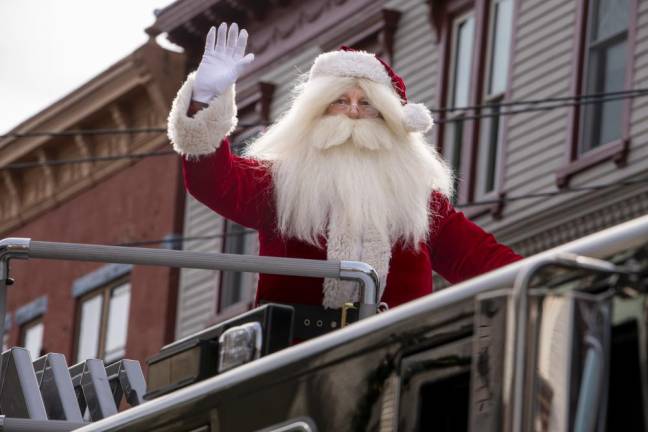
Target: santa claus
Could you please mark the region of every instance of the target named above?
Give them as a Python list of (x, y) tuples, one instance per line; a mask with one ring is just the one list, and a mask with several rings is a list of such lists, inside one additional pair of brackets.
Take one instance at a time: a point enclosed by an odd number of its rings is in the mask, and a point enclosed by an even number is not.
[[(237, 125), (234, 83), (254, 55), (245, 53), (247, 31), (223, 24), (209, 31), (204, 57), (197, 71), (189, 76), (175, 99), (169, 117), (168, 132), (175, 150), (182, 155), (186, 188), (195, 198), (228, 219), (259, 231), (260, 255), (298, 258), (364, 261), (375, 268), (381, 281), (380, 300), (392, 307), (433, 292), (433, 269), (453, 284), (509, 263), (521, 258), (453, 208), (448, 198), (452, 195), (453, 174), (423, 134), (433, 125), (430, 113), (423, 105), (408, 103), (404, 81), (384, 62), (373, 54), (346, 49), (321, 54), (297, 88), (291, 108), (246, 150), (244, 157), (232, 155), (227, 137)], [(257, 302), (276, 302), (297, 305), (317, 305), (321, 309), (335, 309), (358, 299), (358, 289), (352, 282), (269, 275), (260, 275), (256, 298)]]

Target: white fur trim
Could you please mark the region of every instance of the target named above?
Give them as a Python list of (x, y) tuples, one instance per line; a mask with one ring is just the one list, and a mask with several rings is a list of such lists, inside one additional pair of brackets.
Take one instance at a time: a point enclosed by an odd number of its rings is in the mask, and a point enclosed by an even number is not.
[[(379, 235), (377, 231), (369, 229), (364, 234), (362, 239), (352, 239), (339, 228), (339, 224), (330, 224), (327, 242), (327, 260), (355, 260), (367, 263), (376, 270), (380, 284), (378, 298), (382, 298), (385, 288), (391, 254), (391, 242)], [(341, 308), (346, 302), (357, 302), (361, 299), (357, 282), (326, 278), (324, 282), (324, 288), (323, 307), (328, 308)]]
[(168, 117), (168, 136), (172, 143), (175, 151), (184, 156), (198, 156), (212, 153), (219, 147), (222, 140), (234, 130), (237, 124), (237, 111), (235, 103), (234, 85), (227, 89), (224, 94), (215, 98), (207, 107), (195, 114), (193, 118), (186, 115), (191, 101), (193, 84), (195, 73), (191, 73), (178, 92)]
[(410, 132), (426, 132), (433, 126), (433, 120), (430, 111), (423, 104), (409, 103), (403, 106), (404, 116), (404, 127)]
[(366, 78), (376, 82), (391, 86), (391, 80), (384, 66), (378, 61), (374, 55), (363, 51), (334, 51), (320, 54), (315, 60), (310, 72), (309, 79), (313, 79), (320, 76), (356, 77), (361, 78)]

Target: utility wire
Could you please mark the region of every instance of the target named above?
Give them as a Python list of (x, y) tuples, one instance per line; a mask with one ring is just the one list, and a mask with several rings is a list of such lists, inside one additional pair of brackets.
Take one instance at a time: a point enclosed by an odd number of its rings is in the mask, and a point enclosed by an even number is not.
[(439, 113), (459, 111), (480, 110), (484, 108), (501, 107), (523, 105), (529, 105), (553, 102), (559, 102), (576, 101), (586, 99), (599, 99), (607, 97), (625, 96), (630, 97), (639, 96), (648, 93), (648, 89), (634, 89), (630, 90), (581, 95), (577, 96), (571, 96), (537, 99), (533, 99), (518, 101), (511, 101), (494, 104), (485, 104), (460, 107), (432, 108), (429, 110), (433, 113)]
[(112, 161), (124, 159), (141, 159), (150, 157), (174, 155), (178, 154), (172, 150), (166, 150), (164, 151), (155, 151), (129, 154), (106, 156), (98, 156), (85, 158), (48, 160), (14, 163), (0, 167), (0, 171), (5, 170), (14, 170), (46, 166), (54, 166), (70, 164), (76, 164), (92, 162)]
[[(541, 198), (554, 196), (567, 193), (571, 193), (585, 191), (600, 190), (617, 187), (622, 187), (639, 184), (644, 184), (648, 183), (648, 178), (634, 179), (604, 184), (575, 187), (546, 192), (528, 194), (513, 196), (506, 196), (499, 199), (485, 200), (462, 204), (453, 205), (457, 209), (504, 203), (508, 202), (534, 198)], [(118, 246), (142, 246), (158, 244), (169, 244), (190, 242), (206, 240), (210, 240), (256, 234), (257, 230), (246, 229), (240, 232), (211, 235), (207, 236), (175, 237), (157, 240), (146, 240), (142, 241), (118, 244)]]
[[(0, 167), (0, 171), (5, 170), (9, 170), (22, 169), (43, 166), (52, 166), (68, 164), (74, 164), (101, 161), (112, 161), (122, 159), (141, 159), (150, 156), (164, 156), (176, 154), (170, 150), (168, 151), (159, 151), (109, 156), (103, 156), (73, 159), (64, 159), (37, 161), (8, 164), (3, 167)], [(531, 112), (546, 111), (558, 108), (579, 105), (584, 105), (596, 103), (605, 102), (648, 95), (648, 90), (641, 90), (640, 94), (628, 95), (628, 92), (616, 92), (608, 93), (612, 96), (598, 100), (588, 100), (566, 104), (554, 105), (516, 110), (505, 111), (489, 114), (482, 114), (471, 116), (460, 116), (456, 118), (435, 120), (437, 124), (444, 123), (448, 123), (515, 114)], [(111, 129), (81, 130), (52, 133), (48, 132), (35, 132), (15, 135), (20, 137), (35, 136), (40, 136), (50, 134), (54, 134), (54, 136), (70, 136), (82, 134), (106, 135), (112, 133), (137, 133), (166, 132), (165, 128), (150, 128), (146, 129)], [(484, 107), (491, 108), (498, 105), (485, 105)], [(527, 103), (535, 103), (541, 100), (530, 101)]]
[[(25, 133), (16, 132), (4, 134), (0, 134), (0, 139), (7, 138), (19, 138), (46, 137), (63, 137), (86, 136), (117, 135), (130, 135), (156, 133), (167, 133), (167, 127), (152, 127), (150, 128), (114, 128), (92, 129), (85, 129), (69, 130), (57, 132), (43, 131), (23, 132)], [(258, 123), (238, 123), (238, 126), (245, 127), (251, 127), (258, 126)]]
[[(482, 114), (471, 116), (463, 116), (457, 119), (435, 119), (435, 123), (447, 123), (457, 121), (471, 120), (496, 116), (548, 110), (573, 106), (600, 103), (617, 100), (630, 99), (648, 95), (648, 89), (636, 89), (634, 90), (602, 93), (569, 97), (562, 97), (503, 102), (496, 104), (488, 104), (463, 107), (454, 107), (430, 109), (431, 113), (439, 113), (459, 111), (466, 111), (486, 109), (491, 110), (495, 108), (523, 105), (536, 105), (544, 103), (574, 101), (570, 103), (557, 103), (544, 107), (538, 107), (516, 110), (503, 111), (493, 114)], [(159, 127), (155, 128), (115, 128), (93, 129), (83, 129), (54, 132), (47, 131), (15, 132), (0, 135), (0, 139), (7, 138), (25, 138), (46, 136), (51, 137), (63, 137), (108, 135), (158, 133), (166, 133), (166, 128)], [(242, 127), (251, 127), (258, 126), (258, 123), (238, 123)]]
[[(469, 120), (480, 120), (478, 119), (497, 117), (532, 112), (547, 111), (559, 108), (564, 108), (574, 106), (596, 104), (619, 100), (634, 98), (648, 95), (648, 89), (641, 92), (630, 96), (628, 95), (619, 95), (602, 98), (569, 103), (563, 103), (545, 106), (533, 107), (523, 109), (492, 112), (494, 113), (479, 114), (468, 116), (459, 116), (448, 119), (434, 119), (434, 124), (461, 122)], [(493, 108), (496, 108), (500, 105), (494, 104), (483, 106), (483, 109), (487, 109), (493, 111)]]

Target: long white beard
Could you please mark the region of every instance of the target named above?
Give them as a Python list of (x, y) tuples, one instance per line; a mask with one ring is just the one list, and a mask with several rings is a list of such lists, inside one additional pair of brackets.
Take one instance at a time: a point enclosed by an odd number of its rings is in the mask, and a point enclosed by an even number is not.
[[(289, 115), (278, 123), (249, 148), (248, 156), (268, 163), (273, 175), (279, 230), (285, 236), (295, 238), (319, 246), (323, 237), (327, 239), (327, 259), (332, 260), (354, 260), (366, 262), (376, 270), (380, 280), (379, 298), (383, 295), (393, 245), (398, 241), (415, 248), (429, 236), (430, 199), (434, 190), (448, 196), (451, 192), (452, 178), (450, 170), (421, 134), (413, 133), (397, 136), (382, 119), (365, 119), (353, 120), (345, 116), (324, 116), (310, 122), (299, 122), (299, 117)], [(359, 300), (357, 284), (325, 278), (323, 306), (337, 309), (345, 303)]]
[(429, 200), (434, 189), (443, 190), (451, 183), (449, 171), (419, 134), (410, 134), (407, 142), (400, 142), (380, 119), (368, 119), (352, 120), (345, 116), (325, 116), (316, 122), (299, 146), (291, 146), (293, 151), (271, 163), (276, 192), (279, 227), (282, 233), (317, 245), (320, 236), (326, 236), (329, 222), (334, 221), (345, 228), (347, 235), (358, 239), (369, 229), (392, 243), (398, 240), (414, 245), (427, 238), (429, 226)]

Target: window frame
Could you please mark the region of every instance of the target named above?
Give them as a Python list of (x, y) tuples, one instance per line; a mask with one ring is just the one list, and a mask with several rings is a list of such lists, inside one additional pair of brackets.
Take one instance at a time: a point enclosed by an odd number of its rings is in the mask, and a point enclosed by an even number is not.
[[(500, 193), (502, 189), (505, 152), (503, 151), (506, 136), (507, 124), (509, 116), (500, 114), (502, 109), (498, 108), (498, 136), (495, 143), (494, 154), (495, 159), (492, 176), (492, 189), (486, 191), (482, 189), (481, 181), (488, 181), (490, 176), (482, 172), (487, 162), (482, 159), (482, 152), (487, 151), (481, 146), (490, 144), (492, 131), (490, 127), (493, 117), (486, 117), (479, 120), (479, 133), (476, 138), (477, 146), (474, 158), (475, 169), (474, 176), (473, 198), (478, 201), (501, 199)], [(514, 46), (515, 14), (516, 0), (511, 0), (511, 25), (508, 49), (508, 61), (505, 66), (507, 71), (506, 84), (502, 90), (491, 94), (489, 88), (493, 76), (494, 64), (493, 59), (495, 47), (495, 30), (496, 22), (495, 5), (506, 0), (490, 0), (485, 15), (487, 19), (485, 25), (486, 29), (486, 48), (483, 60), (484, 64), (483, 85), (480, 101), (481, 106), (493, 103), (497, 106), (510, 100), (511, 76), (512, 72), (511, 67)], [(489, 123), (488, 137), (484, 138), (486, 122)], [(491, 114), (490, 109), (480, 110), (480, 114)]]
[(44, 352), (44, 337), (45, 327), (43, 314), (38, 316), (20, 325), (19, 332), (18, 346), (26, 348), (26, 337), (29, 330), (39, 325), (42, 325), (43, 329), (41, 336), (40, 347), (40, 351), (38, 355), (31, 360), (33, 361), (40, 357)]
[[(130, 320), (132, 293), (132, 286), (130, 274), (117, 278), (96, 288), (82, 294), (76, 299), (75, 314), (75, 331), (73, 351), (73, 357), (77, 363), (85, 360), (78, 358), (81, 332), (82, 304), (96, 297), (102, 296), (101, 313), (99, 325), (99, 330), (96, 356), (91, 358), (96, 358), (105, 360), (106, 350), (106, 339), (107, 337), (111, 295), (113, 290), (126, 284), (130, 285), (129, 292), (129, 308), (126, 325), (128, 334), (128, 324)], [(124, 354), (119, 358), (110, 360), (111, 364), (124, 358), (128, 341), (128, 336), (127, 334), (124, 350)]]
[[(465, 131), (471, 120), (465, 121), (466, 111), (448, 111), (444, 118), (443, 129), (441, 137), (438, 142), (441, 143), (440, 149), (441, 153), (448, 162), (455, 172), (462, 172), (465, 152)], [(456, 82), (456, 78), (455, 74), (457, 66), (458, 30), (462, 23), (466, 23), (471, 16), (473, 20), (473, 34), (472, 49), (469, 66), (471, 82), (472, 80), (472, 70), (474, 51), (474, 40), (476, 20), (474, 9), (470, 8), (467, 9), (463, 8), (456, 12), (448, 21), (448, 56), (446, 69), (447, 73), (446, 79), (447, 87), (446, 103), (442, 105), (454, 108), (456, 104), (454, 97)], [(462, 124), (458, 129), (461, 133), (461, 140), (457, 149), (455, 148), (456, 138), (450, 142), (446, 139), (450, 137), (449, 129), (454, 127), (453, 123), (461, 120)], [(455, 192), (454, 201), (459, 202), (460, 180), (460, 176), (456, 176), (454, 186)], [(470, 105), (472, 85), (468, 89), (468, 96), (467, 105)], [(458, 168), (454, 160), (457, 156), (458, 152)], [(450, 150), (448, 146), (454, 147)], [(454, 132), (452, 137), (455, 138)]]
[[(249, 310), (254, 302), (254, 293), (256, 285), (257, 273), (248, 273), (221, 271), (219, 274), (220, 279), (218, 285), (216, 315), (218, 319), (217, 322), (234, 317)], [(237, 231), (241, 226), (242, 230), (241, 233), (236, 235), (242, 235), (243, 253), (251, 254), (255, 252), (254, 244), (258, 243), (256, 235), (246, 233), (248, 228), (224, 218), (223, 231), (222, 253), (242, 253), (237, 251), (230, 251), (228, 241), (231, 237), (230, 232), (233, 223), (237, 226)], [(223, 305), (223, 295), (228, 286), (234, 283), (239, 286), (235, 287), (240, 291), (240, 297), (237, 301), (226, 306)]]
[[(621, 138), (580, 153), (582, 128), (581, 123), (582, 111), (579, 105), (575, 104), (569, 108), (565, 156), (562, 164), (555, 173), (557, 186), (561, 188), (567, 187), (572, 177), (576, 174), (608, 161), (613, 161), (618, 169), (626, 165), (627, 159), (631, 144), (630, 130), (632, 98), (625, 98), (623, 102), (621, 122)], [(592, 11), (595, 0), (578, 0), (573, 53), (571, 87), (571, 94), (579, 96), (584, 94), (586, 67), (588, 59)], [(627, 58), (623, 91), (631, 89), (634, 79), (634, 72), (637, 26), (638, 0), (628, 0), (630, 9), (627, 36)]]
[[(481, 105), (485, 99), (485, 88), (492, 42), (491, 21), (493, 1), (451, 0), (445, 4), (440, 16), (438, 12), (432, 17), (434, 25), (438, 26), (439, 42), (441, 52), (440, 75), (437, 86), (437, 96), (438, 106), (448, 106), (451, 97), (449, 84), (452, 79), (454, 22), (463, 15), (473, 12), (475, 21), (471, 74), (472, 85), (470, 89), (469, 106)], [(486, 194), (479, 194), (477, 189), (480, 146), (481, 121), (469, 119), (481, 116), (481, 110), (469, 110), (463, 129), (464, 140), (461, 149), (460, 174), (464, 177), (456, 192), (455, 204), (459, 207), (465, 205), (464, 213), (471, 218), (489, 213), (495, 218), (501, 217), (504, 201), (505, 158), (507, 150), (508, 116), (504, 117), (501, 123), (501, 142), (496, 151), (497, 163), (495, 170), (494, 189)], [(511, 37), (507, 68), (508, 77), (502, 101), (511, 100), (511, 81), (516, 41), (518, 15), (520, 0), (512, 0)], [(442, 115), (442, 120), (436, 132), (436, 140), (440, 152), (445, 155), (446, 115)], [(478, 199), (487, 199), (495, 203), (467, 206)]]

